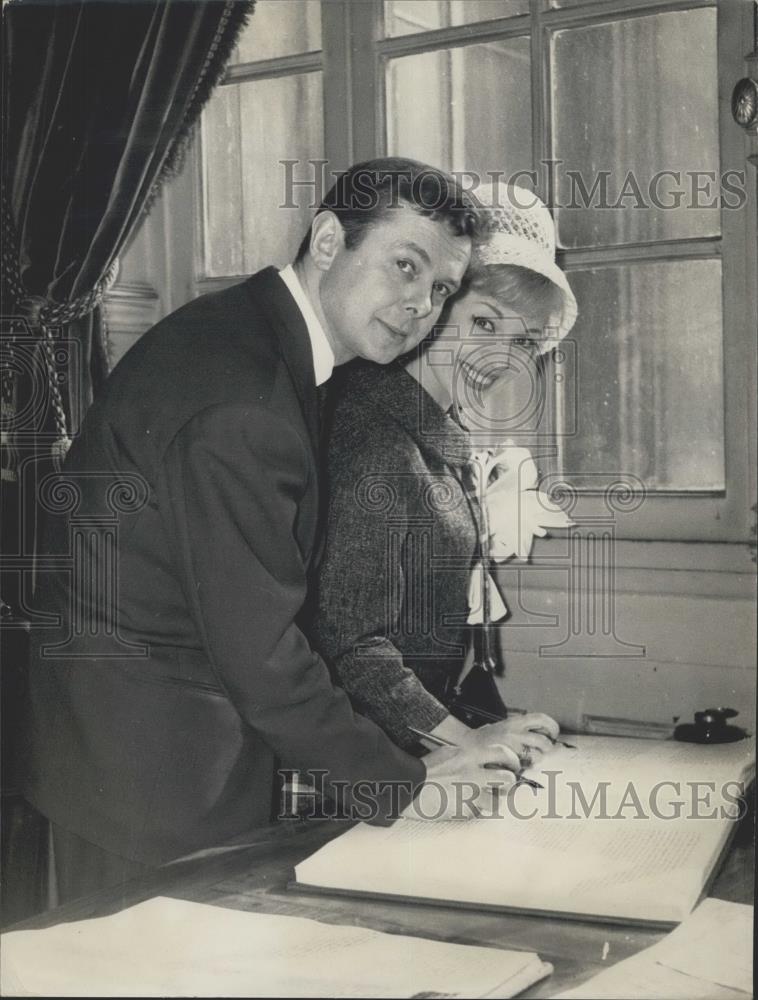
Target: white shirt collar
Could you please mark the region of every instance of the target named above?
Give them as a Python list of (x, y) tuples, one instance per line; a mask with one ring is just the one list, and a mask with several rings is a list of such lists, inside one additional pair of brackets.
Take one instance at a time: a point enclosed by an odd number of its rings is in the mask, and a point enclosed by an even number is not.
[(293, 297), (305, 321), (310, 341), (313, 359), (315, 381), (316, 387), (324, 384), (331, 377), (335, 363), (335, 357), (322, 325), (315, 312), (291, 263), (280, 270), (279, 274)]

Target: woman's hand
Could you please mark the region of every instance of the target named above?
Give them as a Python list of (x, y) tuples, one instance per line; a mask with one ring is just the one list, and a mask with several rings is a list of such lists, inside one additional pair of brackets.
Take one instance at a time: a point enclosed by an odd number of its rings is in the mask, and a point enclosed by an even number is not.
[(491, 738), (496, 738), (517, 755), (522, 769), (537, 764), (543, 755), (552, 750), (560, 732), (557, 722), (549, 716), (542, 713), (528, 713), (511, 716), (501, 722), (492, 723), (484, 728), (491, 731)]

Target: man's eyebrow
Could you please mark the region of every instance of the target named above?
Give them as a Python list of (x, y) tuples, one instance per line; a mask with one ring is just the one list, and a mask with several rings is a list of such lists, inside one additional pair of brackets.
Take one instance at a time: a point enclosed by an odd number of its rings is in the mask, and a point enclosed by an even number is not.
[[(413, 241), (405, 241), (399, 245), (399, 249), (406, 250), (410, 250), (414, 252), (430, 267), (432, 262), (429, 255), (425, 249)], [(460, 288), (461, 281), (450, 276), (442, 276), (441, 281), (449, 285), (456, 291)]]

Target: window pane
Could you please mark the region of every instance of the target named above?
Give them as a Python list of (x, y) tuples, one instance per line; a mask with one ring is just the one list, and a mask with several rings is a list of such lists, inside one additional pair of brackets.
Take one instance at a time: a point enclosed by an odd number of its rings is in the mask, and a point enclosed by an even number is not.
[(210, 276), (243, 274), (242, 237), (242, 198), (241, 187), (239, 86), (219, 86), (203, 111), (201, 120), (203, 163), (203, 202), (204, 224), (203, 228), (204, 274)]
[(579, 486), (598, 487), (597, 479), (583, 480), (582, 473), (595, 473), (612, 480), (620, 473), (631, 473), (643, 481), (650, 490), (722, 490), (724, 486), (724, 446), (721, 295), (721, 265), (717, 260), (664, 262), (572, 271), (569, 278), (579, 302), (580, 318), (570, 336), (576, 340), (576, 377), (566, 384), (567, 405), (576, 413), (576, 421), (569, 418), (566, 426), (576, 425), (576, 434), (564, 441), (566, 479)]
[(714, 236), (720, 233), (718, 198), (719, 145), (715, 9), (710, 8), (635, 18), (555, 32), (552, 49), (554, 157), (560, 162), (557, 171), (557, 219), (561, 244), (568, 247), (621, 244), (631, 242)]
[(298, 204), (298, 208), (283, 208), (285, 173), (281, 160), (301, 160), (305, 178), (313, 179), (304, 162), (323, 157), (323, 112), (321, 72), (252, 81), (219, 87), (203, 113), (205, 273), (209, 277), (251, 273), (268, 264), (284, 265), (292, 258), (312, 216), (312, 189), (296, 188), (290, 199)]
[(320, 0), (258, 0), (254, 12), (239, 39), (231, 65), (321, 49), (321, 9)]
[(529, 0), (385, 0), (385, 35), (389, 37), (408, 34), (455, 25), (460, 25), (529, 13)]
[(481, 175), (495, 171), (510, 176), (516, 172), (531, 170), (530, 46), (528, 37), (442, 50), (390, 60), (387, 73), (388, 152), (393, 155), (413, 157), (446, 169), (475, 171)]

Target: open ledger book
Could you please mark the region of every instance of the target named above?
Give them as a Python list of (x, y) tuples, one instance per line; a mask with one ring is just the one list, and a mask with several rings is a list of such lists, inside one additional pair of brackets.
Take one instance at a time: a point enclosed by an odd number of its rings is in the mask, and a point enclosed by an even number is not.
[(570, 736), (574, 749), (558, 748), (525, 774), (544, 784), (540, 791), (521, 784), (499, 803), (497, 814), (474, 819), (436, 821), (402, 818), (389, 828), (356, 825), (298, 865), (294, 872), (299, 888), (386, 896), (626, 922), (680, 923), (695, 907), (736, 825), (734, 817), (741, 813), (738, 796), (755, 773), (755, 740), (717, 746), (597, 736)]

